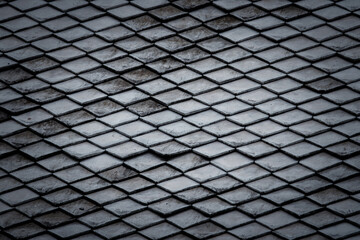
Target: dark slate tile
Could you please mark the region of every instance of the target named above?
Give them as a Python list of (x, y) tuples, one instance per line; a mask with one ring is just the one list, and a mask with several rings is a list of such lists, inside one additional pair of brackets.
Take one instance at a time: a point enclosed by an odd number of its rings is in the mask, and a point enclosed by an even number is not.
[(111, 222), (115, 220), (116, 218), (115, 216), (107, 212), (101, 210), (94, 213), (87, 214), (87, 215), (80, 218), (79, 220), (86, 224), (91, 226), (92, 227), (98, 227)]
[(251, 157), (258, 158), (263, 156), (268, 155), (277, 151), (277, 149), (261, 141), (237, 148), (237, 150), (244, 154), (249, 156)]
[(128, 109), (136, 114), (141, 115), (139, 116), (143, 117), (150, 114), (158, 112), (165, 109), (166, 108), (162, 105), (152, 100), (147, 100), (142, 102), (134, 104), (129, 106)]
[(49, 137), (58, 133), (59, 133), (63, 132), (67, 130), (66, 126), (65, 126), (57, 121), (51, 119), (51, 120), (46, 121), (39, 123), (36, 124), (30, 127), (31, 129), (40, 135), (44, 137)]
[(86, 193), (96, 191), (104, 188), (109, 186), (110, 184), (108, 183), (104, 180), (97, 177), (93, 177), (83, 180), (81, 180), (73, 184), (74, 187), (84, 193)]
[(145, 48), (150, 46), (151, 44), (145, 40), (136, 36), (133, 37), (118, 41), (115, 45), (116, 46), (127, 52), (131, 52)]
[(42, 39), (34, 42), (31, 44), (38, 48), (46, 52), (58, 49), (58, 48), (62, 48), (68, 45), (69, 44), (67, 44), (61, 40), (57, 38), (53, 37), (49, 37), (49, 38)]
[(30, 190), (26, 188), (19, 188), (21, 189), (14, 190), (0, 195), (0, 198), (11, 206), (14, 206), (36, 199), (38, 196), (39, 195)]
[(87, 170), (86, 169), (79, 166), (77, 166), (60, 171), (55, 174), (55, 176), (68, 183), (82, 179), (86, 178), (92, 175), (92, 173)]
[(122, 199), (126, 197), (126, 194), (121, 191), (118, 190), (118, 189), (110, 187), (103, 190), (100, 190), (93, 193), (87, 195), (88, 198), (94, 201), (99, 204), (104, 204), (116, 201)]
[(95, 8), (91, 6), (86, 6), (81, 8), (80, 8), (70, 11), (69, 14), (74, 17), (78, 20), (83, 21), (93, 18), (95, 18), (102, 15), (103, 13)]
[(167, 198), (167, 199), (156, 202), (149, 205), (149, 208), (154, 211), (162, 215), (169, 215), (183, 210), (187, 208), (187, 205), (184, 203), (174, 198)]
[(8, 37), (0, 40), (0, 44), (2, 45), (0, 48), (2, 52), (8, 52), (15, 49), (23, 47), (27, 45), (25, 42), (18, 38), (14, 37)]
[(40, 199), (38, 199), (18, 206), (18, 209), (23, 212), (28, 216), (31, 217), (51, 211), (53, 211), (55, 208), (45, 201)]
[(214, 180), (209, 181), (204, 184), (204, 186), (213, 191), (219, 194), (226, 191), (237, 187), (241, 185), (241, 183), (233, 178), (226, 176), (224, 177), (218, 178)]
[(21, 151), (26, 154), (36, 159), (44, 158), (45, 157), (55, 153), (59, 151), (59, 149), (53, 146), (48, 144), (43, 141), (36, 143), (22, 148)]
[[(58, 190), (66, 186), (66, 183), (54, 177), (50, 176), (50, 177), (43, 178), (36, 181), (32, 182), (29, 184), (28, 185), (30, 188), (40, 194), (45, 194), (54, 191)], [(47, 209), (43, 209), (44, 212)]]
[(94, 210), (97, 209), (97, 206), (90, 202), (86, 200), (82, 199), (80, 199), (67, 204), (61, 206), (61, 209), (70, 214), (73, 216), (78, 216), (83, 215), (83, 214)]
[(57, 33), (56, 35), (60, 38), (68, 42), (70, 42), (76, 40), (77, 40), (91, 36), (93, 33), (89, 30), (80, 26), (76, 26), (76, 27), (68, 29), (62, 31)]
[(124, 71), (133, 69), (138, 67), (142, 65), (139, 61), (135, 60), (134, 59), (129, 57), (126, 57), (124, 58), (110, 62), (104, 65), (111, 69), (117, 72), (122, 72)]
[(7, 22), (3, 23), (3, 27), (4, 27), (14, 32), (24, 29), (28, 28), (33, 27), (38, 24), (37, 23), (37, 22), (25, 16), (23, 16), (12, 20), (6, 21)]
[(74, 42), (74, 44), (73, 45), (82, 50), (86, 52), (90, 52), (104, 48), (110, 45), (110, 43), (108, 43), (105, 41), (97, 37), (93, 37), (95, 36)]
[(109, 1), (99, 0), (95, 0), (93, 4), (98, 7), (104, 10), (106, 10), (112, 8), (118, 7), (124, 5), (128, 4), (127, 3), (126, 1), (112, 1), (114, 0)]
[(97, 32), (97, 35), (109, 42), (117, 41), (121, 39), (124, 39), (131, 36), (135, 35), (134, 32), (122, 26), (118, 26), (114, 27)]
[(258, 141), (260, 138), (257, 136), (246, 131), (241, 131), (224, 137), (219, 138), (219, 141), (224, 143), (233, 147), (237, 147)]
[(204, 223), (190, 228), (186, 230), (187, 233), (199, 239), (206, 239), (209, 237), (217, 235), (223, 232), (224, 232), (224, 230), (218, 226), (212, 223)]
[(93, 20), (85, 21), (87, 22), (82, 23), (83, 26), (95, 32), (118, 25), (120, 23), (117, 20), (109, 16), (102, 16), (104, 17), (97, 18)]
[(2, 219), (1, 223), (1, 227), (9, 227), (20, 223), (25, 222), (30, 218), (28, 218), (24, 215), (14, 210), (12, 210), (5, 213), (1, 214)]
[(110, 10), (109, 13), (111, 14), (115, 17), (120, 19), (121, 20), (126, 20), (126, 19), (141, 15), (143, 12), (143, 11), (131, 5), (126, 5), (124, 6)]
[[(208, 28), (207, 28), (203, 26), (199, 26), (199, 27), (185, 31), (182, 34), (181, 32), (181, 36), (191, 41), (198, 41), (203, 40), (216, 35), (216, 33)], [(194, 33), (197, 33), (195, 36)]]
[(22, 129), (23, 131), (25, 127), (22, 125), (13, 120), (10, 120), (2, 122), (0, 124), (1, 129), (0, 134), (3, 137), (8, 136), (8, 135), (20, 132)]
[(297, 200), (303, 197), (305, 195), (301, 193), (288, 187), (265, 195), (264, 194), (264, 198), (276, 204), (282, 204)]
[(156, 238), (160, 237), (162, 238), (173, 235), (181, 231), (180, 230), (180, 229), (170, 224), (165, 222), (146, 229), (141, 231), (142, 234), (150, 238)]
[(79, 90), (83, 90), (91, 87), (91, 84), (81, 79), (77, 78), (63, 82), (59, 83), (55, 85), (54, 84), (54, 88), (60, 91), (67, 93), (71, 93)]
[(45, 231), (43, 228), (38, 225), (34, 223), (28, 223), (13, 227), (7, 230), (8, 234), (16, 238), (25, 238), (34, 236), (41, 233)]
[(320, 231), (327, 236), (337, 239), (340, 239), (344, 237), (349, 236), (353, 234), (358, 233), (358, 229), (353, 225), (348, 223), (340, 223), (333, 226), (328, 227)]
[(254, 190), (261, 193), (269, 193), (272, 191), (277, 190), (287, 185), (286, 182), (283, 181), (277, 178), (272, 176), (269, 176), (258, 180), (256, 180), (248, 184), (248, 188), (249, 187)]
[(172, 137), (160, 131), (154, 131), (149, 133), (148, 133), (135, 137), (134, 140), (135, 141), (139, 143), (148, 147), (167, 142), (172, 140)]
[(28, 70), (34, 73), (36, 73), (47, 70), (57, 67), (59, 64), (51, 59), (46, 57), (41, 57), (22, 63), (22, 66)]
[(161, 7), (150, 11), (149, 13), (155, 17), (163, 21), (170, 20), (185, 15), (185, 12), (171, 5), (166, 5), (168, 6)]
[(275, 231), (279, 234), (279, 235), (285, 237), (289, 238), (300, 237), (305, 237), (313, 234), (317, 232), (313, 229), (307, 226), (300, 223), (294, 223), (294, 224), (282, 228)]
[(267, 228), (257, 223), (251, 223), (237, 228), (236, 228), (230, 231), (231, 233), (240, 238), (249, 238), (258, 237), (270, 232), (271, 231)]
[(65, 114), (81, 109), (81, 106), (71, 101), (66, 98), (62, 98), (64, 99), (59, 100), (43, 105), (43, 108), (57, 116), (59, 116)]
[(168, 26), (173, 29), (177, 31), (186, 30), (201, 25), (200, 21), (197, 20), (189, 16), (186, 16), (179, 18), (168, 22), (167, 25)]
[(87, 71), (92, 70), (98, 67), (100, 67), (100, 64), (97, 62), (87, 57), (85, 57), (63, 64), (62, 66), (66, 69), (77, 74)]
[(213, 196), (213, 192), (202, 187), (196, 187), (189, 190), (186, 190), (182, 192), (175, 194), (175, 196), (179, 198), (181, 200), (186, 202), (187, 203), (191, 203), (204, 199), (208, 198), (209, 196)]
[(26, 41), (36, 40), (41, 38), (43, 37), (50, 36), (52, 32), (40, 26), (36, 26), (31, 28), (30, 28), (17, 32), (16, 35), (17, 36)]
[(156, 225), (158, 223), (162, 222), (162, 218), (155, 214), (150, 211), (146, 210), (132, 215), (128, 217), (124, 218), (124, 221), (129, 224), (137, 228), (138, 229), (142, 229), (148, 227), (152, 225)]
[(99, 148), (94, 145), (87, 142), (83, 142), (85, 143), (81, 143), (74, 145), (70, 146), (64, 149), (65, 152), (78, 159), (82, 159), (84, 158), (93, 156), (99, 154), (103, 152), (103, 150)]
[(75, 20), (67, 16), (65, 16), (52, 20), (48, 21), (42, 24), (44, 26), (52, 31), (56, 32), (67, 29), (68, 28), (73, 27), (78, 24), (78, 21)]
[(8, 19), (14, 18), (15, 17), (21, 15), (21, 12), (20, 12), (14, 8), (10, 6), (6, 6), (2, 8), (1, 13), (2, 11), (2, 16), (1, 21)]
[(54, 234), (58, 236), (63, 238), (68, 237), (70, 237), (83, 233), (87, 232), (91, 229), (82, 224), (76, 222), (74, 223), (70, 223), (66, 225), (55, 228), (52, 230), (50, 231)]
[(133, 54), (134, 57), (140, 61), (146, 63), (152, 62), (154, 61), (165, 57), (169, 55), (168, 54), (158, 48), (154, 47), (150, 47), (143, 50), (138, 51), (134, 53)]
[(129, 141), (124, 143), (123, 143), (107, 149), (106, 151), (118, 157), (123, 158), (129, 157), (143, 153), (148, 149), (136, 143)]
[(289, 224), (294, 223), (296, 220), (296, 218), (295, 218), (289, 214), (281, 210), (280, 210), (264, 216), (263, 216), (257, 219), (259, 222), (272, 229), (274, 229), (285, 226)]
[(144, 204), (148, 204), (161, 200), (165, 199), (171, 196), (170, 195), (170, 194), (158, 188), (155, 187), (153, 188), (136, 193), (132, 194), (131, 197), (136, 200)]
[(36, 142), (41, 140), (41, 138), (36, 134), (30, 131), (23, 131), (23, 132), (10, 136), (4, 139), (7, 142), (13, 146), (19, 148)]
[(145, 29), (155, 26), (159, 24), (159, 22), (152, 17), (148, 15), (144, 15), (139, 17), (130, 19), (124, 22), (125, 25), (130, 28), (136, 31), (144, 30)]
[(360, 151), (359, 146), (349, 141), (345, 141), (347, 142), (340, 143), (327, 148), (330, 152), (335, 154), (340, 157), (347, 157), (357, 153)]
[(80, 110), (81, 111), (76, 111), (72, 113), (67, 114), (57, 118), (58, 120), (62, 122), (66, 125), (68, 126), (72, 126), (88, 121), (93, 120), (95, 117), (87, 112)]
[(47, 53), (47, 55), (57, 60), (57, 61), (64, 62), (68, 60), (72, 60), (77, 58), (82, 57), (86, 55), (86, 53), (74, 47), (70, 46), (68, 47), (67, 47), (57, 50)]
[(269, 172), (263, 169), (255, 164), (251, 164), (246, 166), (245, 166), (230, 172), (229, 171), (229, 175), (230, 175), (241, 181), (246, 183), (257, 179), (262, 178), (270, 174), (269, 173)]
[(95, 231), (102, 236), (106, 238), (111, 238), (118, 237), (134, 232), (134, 228), (122, 222), (118, 222), (98, 229)]
[[(116, 186), (128, 193), (134, 193), (141, 190), (148, 188), (154, 185), (153, 183), (149, 181), (144, 178), (140, 177), (133, 177), (135, 178), (130, 178), (132, 179), (122, 181), (116, 184)], [(123, 198), (124, 197), (127, 195), (123, 194)]]
[(221, 17), (210, 21), (206, 23), (206, 26), (216, 31), (222, 31), (233, 28), (241, 24), (241, 21), (238, 19), (232, 16), (226, 15), (228, 16)]

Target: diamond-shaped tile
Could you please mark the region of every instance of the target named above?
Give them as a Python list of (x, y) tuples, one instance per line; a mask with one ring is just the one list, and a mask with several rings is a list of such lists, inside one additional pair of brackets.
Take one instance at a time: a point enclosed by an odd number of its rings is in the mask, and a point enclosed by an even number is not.
[(103, 152), (104, 151), (94, 145), (87, 142), (83, 142), (85, 143), (82, 143), (70, 146), (64, 149), (64, 151), (73, 156), (76, 158), (81, 159), (93, 156), (99, 154)]
[(146, 148), (133, 142), (127, 142), (123, 143), (107, 149), (108, 152), (118, 157), (123, 158), (124, 158), (140, 154), (146, 151), (148, 149)]

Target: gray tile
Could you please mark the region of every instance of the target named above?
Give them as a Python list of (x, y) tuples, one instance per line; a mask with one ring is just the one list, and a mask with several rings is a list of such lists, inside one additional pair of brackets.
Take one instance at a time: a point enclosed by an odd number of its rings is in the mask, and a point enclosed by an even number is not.
[(42, 0), (2, 2), (0, 38), (2, 54), (0, 61), (0, 156), (0, 176), (4, 183), (0, 184), (0, 227), (5, 230), (0, 237), (7, 239), (191, 239), (355, 239), (359, 231), (358, 157), (360, 140), (358, 119), (359, 109), (359, 24), (360, 8), (355, 0), (345, 0), (340, 2), (303, 0), (293, 4), (280, 0), (257, 1), (239, 0), (199, 1), (179, 0), (129, 1), (123, 0), (62, 0), (48, 3)]

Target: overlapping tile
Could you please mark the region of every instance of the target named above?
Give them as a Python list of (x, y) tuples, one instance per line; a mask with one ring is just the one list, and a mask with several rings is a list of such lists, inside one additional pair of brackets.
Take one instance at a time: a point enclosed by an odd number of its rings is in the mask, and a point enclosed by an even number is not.
[(169, 1), (165, 0), (144, 1), (66, 0), (53, 1), (33, 0), (16, 0), (0, 4), (0, 239), (347, 239), (358, 239), (360, 232), (359, 218), (360, 204), (359, 192), (360, 114), (359, 16), (360, 4), (357, 0), (330, 1), (230, 0)]

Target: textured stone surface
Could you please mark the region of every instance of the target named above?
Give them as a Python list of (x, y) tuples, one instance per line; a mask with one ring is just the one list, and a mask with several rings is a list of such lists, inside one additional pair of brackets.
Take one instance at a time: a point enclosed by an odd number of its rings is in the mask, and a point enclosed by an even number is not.
[(119, 239), (130, 240), (171, 239), (178, 240), (197, 239), (222, 240), (245, 239), (338, 239), (351, 240), (360, 238), (360, 179), (360, 0), (255, 0), (27, 0), (0, 1), (0, 239)]

